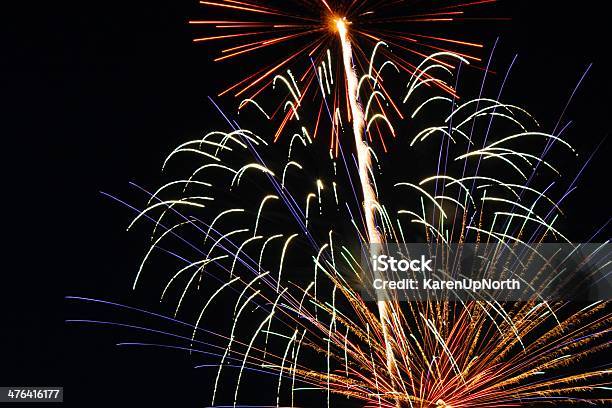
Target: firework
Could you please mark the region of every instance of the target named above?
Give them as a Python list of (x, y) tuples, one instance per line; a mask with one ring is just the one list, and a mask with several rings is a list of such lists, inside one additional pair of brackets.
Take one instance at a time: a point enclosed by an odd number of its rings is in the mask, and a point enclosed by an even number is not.
[[(210, 19), (189, 21), (195, 26), (207, 30), (208, 35), (195, 37), (195, 43), (224, 43), (215, 62), (244, 63), (255, 67), (253, 72), (220, 92), (218, 96), (233, 95), (244, 102), (253, 100), (278, 79), (278, 74), (286, 75), (285, 85), (292, 90), (292, 95), (270, 111), (270, 116), (284, 115), (278, 121), (275, 139), (279, 137), (287, 123), (295, 113), (295, 109), (287, 109), (288, 106), (297, 107), (310, 99), (320, 89), (328, 93), (328, 109), (323, 100), (317, 106), (317, 123), (329, 108), (336, 115), (345, 115), (350, 119), (355, 112), (345, 70), (340, 66), (333, 66), (333, 59), (346, 53), (346, 45), (350, 40), (352, 49), (350, 61), (361, 71), (365, 73), (371, 54), (366, 51), (382, 41), (399, 51), (392, 54), (385, 46), (378, 49), (382, 56), (392, 62), (395, 69), (410, 74), (417, 73), (417, 63), (433, 52), (453, 52), (473, 62), (480, 62), (479, 54), (482, 44), (439, 35), (439, 29), (432, 35), (427, 27), (452, 26), (459, 22), (479, 20), (497, 20), (491, 17), (482, 17), (478, 11), (496, 1), (453, 2), (437, 5), (423, 4), (419, 2), (377, 1), (335, 1), (314, 0), (310, 1), (285, 1), (260, 3), (252, 1), (201, 1)], [(392, 100), (387, 108), (385, 98), (389, 97), (388, 91), (381, 82), (372, 102), (382, 111), (389, 109), (401, 118), (403, 113)], [(330, 130), (330, 148), (337, 154), (339, 119)], [(441, 83), (433, 83), (451, 94), (455, 93), (453, 88)], [(376, 129), (375, 136), (386, 149), (383, 134)], [(345, 34), (341, 44), (338, 22), (342, 22)], [(300, 76), (291, 72), (293, 67), (304, 72)], [(379, 73), (369, 68), (369, 74), (376, 77)], [(304, 66), (312, 66), (313, 70), (304, 70)]]
[[(490, 1), (457, 4), (398, 18), (400, 1), (296, 2), (305, 12), (298, 15), (279, 6), (230, 0), (202, 2), (205, 6), (249, 14), (253, 19), (191, 21), (224, 31), (195, 41), (237, 41), (222, 51), (218, 61), (247, 57), (278, 45), (296, 44), (292, 53), (269, 65), (265, 65), (220, 93), (238, 96), (240, 112), (252, 106), (251, 114), (275, 124), (271, 134), (248, 130), (222, 111), (231, 130), (215, 131), (180, 145), (169, 154), (162, 167), (169, 172), (177, 160), (194, 168), (148, 195), (148, 202), (129, 227), (146, 220), (152, 222), (151, 244), (135, 277), (134, 290), (150, 275), (143, 272), (163, 255), (179, 262), (160, 288), (160, 301), (173, 303), (174, 319), (184, 315), (190, 334), (156, 333), (172, 337), (176, 344), (156, 344), (213, 357), (214, 383), (211, 404), (240, 406), (247, 400), (244, 384), (265, 373), (273, 377), (274, 406), (299, 405), (317, 392), (329, 407), (339, 399), (362, 406), (459, 407), (521, 406), (541, 402), (611, 402), (592, 393), (609, 390), (609, 366), (579, 369), (576, 364), (608, 349), (610, 316), (606, 303), (594, 302), (577, 309), (566, 302), (549, 303), (535, 297), (517, 304), (476, 298), (459, 303), (441, 299), (404, 303), (392, 293), (371, 305), (358, 289), (368, 271), (357, 260), (374, 245), (421, 240), (432, 245), (473, 242), (509, 249), (550, 239), (568, 241), (556, 225), (562, 201), (574, 186), (554, 200), (551, 185), (539, 185), (536, 171), (560, 174), (545, 154), (554, 147), (573, 157), (574, 150), (560, 135), (543, 132), (533, 117), (521, 107), (482, 97), (465, 101), (458, 97), (452, 82), (460, 68), (480, 59), (447, 46), (479, 49), (483, 45), (454, 39), (393, 30), (393, 24), (450, 22), (462, 18), (464, 8)], [(434, 115), (434, 122), (395, 144), (383, 162), (379, 162), (373, 135), (377, 135), (383, 152), (387, 152), (384, 134), (395, 135), (394, 117), (425, 124), (424, 114)], [(385, 163), (424, 155), (430, 155), (427, 165), (416, 172), (385, 172)], [(405, 93), (397, 99), (383, 69), (387, 66), (409, 77)], [(312, 142), (328, 122), (331, 136), (327, 147)], [(224, 312), (228, 326), (215, 328), (207, 315)], [(309, 68), (296, 77), (288, 66), (306, 58)], [(392, 47), (423, 58), (415, 64), (391, 51)], [(283, 91), (279, 98), (263, 97), (269, 87)], [(449, 257), (442, 268), (452, 273), (457, 267)], [(365, 44), (373, 51), (366, 59)], [(492, 169), (505, 168), (501, 176)]]
[[(434, 301), (402, 303), (391, 294), (381, 318), (356, 288), (363, 277), (359, 254), (368, 251), (371, 238), (360, 198), (351, 186), (360, 162), (348, 150), (322, 163), (305, 119), (292, 121), (286, 130), (294, 135), (274, 141), (241, 127), (228, 117), (232, 130), (212, 132), (176, 147), (165, 160), (164, 169), (169, 172), (176, 162), (192, 164), (192, 170), (149, 194), (149, 205), (136, 216), (132, 225), (148, 219), (154, 225), (150, 245), (133, 284), (136, 290), (145, 278), (157, 282), (160, 275), (143, 273), (154, 260), (170, 255), (179, 265), (160, 287), (160, 299), (174, 304), (174, 314), (192, 322), (189, 335), (171, 335), (174, 343), (157, 344), (213, 357), (213, 361), (202, 366), (216, 369), (211, 405), (273, 404), (277, 406), (300, 405), (318, 392), (329, 407), (338, 399), (363, 406), (455, 407), (521, 406), (542, 402), (611, 402), (595, 393), (609, 390), (609, 365), (583, 369), (577, 364), (608, 349), (610, 316), (606, 303), (595, 302), (576, 308), (566, 302), (549, 303), (536, 299), (510, 303), (476, 299), (466, 302)], [(429, 109), (437, 119), (386, 156), (386, 161), (418, 155), (430, 144), (440, 151), (442, 166), (431, 160), (432, 171), (427, 177), (406, 179), (406, 173), (385, 173), (385, 177), (374, 177), (385, 169), (384, 162), (366, 167), (376, 195), (374, 227), (382, 242), (409, 242), (418, 230), (425, 243), (476, 242), (501, 247), (565, 237), (555, 226), (562, 200), (552, 198), (549, 185), (539, 189), (534, 169), (538, 164), (552, 175), (559, 171), (545, 156), (528, 153), (538, 146), (548, 146), (574, 156), (573, 148), (561, 137), (541, 131), (536, 121), (523, 108), (484, 97), (459, 103), (445, 94), (431, 95), (421, 74), (411, 76), (403, 99), (408, 115), (416, 120)], [(252, 401), (246, 394), (244, 382), (256, 381), (262, 373), (274, 378), (273, 401)], [(452, 54), (437, 54), (419, 64), (419, 72), (438, 72), (434, 80), (453, 74), (436, 60), (463, 58)], [(212, 310), (225, 310), (229, 324), (224, 335), (205, 322)], [(505, 166), (502, 177), (491, 171), (490, 162)], [(314, 155), (318, 176), (308, 169)], [(391, 194), (391, 190), (402, 190), (401, 196)]]
[[(329, 2), (323, 0), (310, 2), (297, 2), (309, 17), (289, 11), (270, 4), (264, 5), (253, 2), (200, 2), (208, 6), (287, 20), (283, 23), (262, 21), (191, 21), (198, 24), (214, 24), (218, 29), (239, 31), (235, 33), (197, 38), (197, 42), (229, 39), (241, 41), (239, 45), (224, 49), (216, 62), (250, 54), (259, 50), (298, 39), (307, 38), (305, 46), (288, 56), (283, 56), (282, 61), (276, 65), (264, 67), (221, 93), (222, 95), (237, 88), (236, 97), (259, 85), (239, 106), (252, 102), (262, 110), (253, 100), (265, 87), (267, 77), (273, 77), (272, 85), (279, 79), (285, 83), (293, 100), (285, 101), (284, 108), (290, 107), (276, 132), (275, 139), (279, 137), (290, 119), (299, 119), (298, 110), (311, 87), (317, 77), (322, 90), (327, 89), (331, 95), (330, 83), (344, 84), (342, 96), (337, 91), (333, 96), (332, 108), (335, 119), (332, 123), (330, 147), (337, 156), (339, 146), (340, 100), (346, 100), (347, 119), (352, 122), (357, 158), (367, 237), (371, 243), (382, 243), (374, 221), (377, 196), (370, 179), (369, 171), (371, 159), (369, 147), (364, 139), (365, 118), (359, 99), (360, 83), (357, 79), (354, 63), (360, 64), (354, 57), (353, 49), (365, 56), (358, 39), (375, 42), (374, 53), (383, 39), (409, 52), (422, 56), (426, 55), (404, 45), (413, 40), (421, 47), (448, 50), (426, 43), (433, 40), (448, 45), (458, 45), (470, 47), (483, 47), (479, 44), (445, 38), (419, 35), (407, 36), (403, 27), (401, 31), (393, 31), (394, 24), (406, 25), (427, 22), (449, 22), (464, 15), (463, 9), (483, 2), (456, 4), (421, 13), (414, 13), (415, 7), (393, 1), (353, 2)], [(401, 117), (401, 113), (380, 80), (380, 72), (374, 70), (371, 62), (368, 74), (375, 84), (366, 81), (366, 85), (378, 86), (368, 103), (368, 109), (373, 100), (381, 113), (374, 116), (368, 125), (368, 135), (371, 142), (370, 123), (379, 117), (389, 122), (383, 105), (387, 100)], [(321, 63), (320, 69), (307, 70), (298, 82), (307, 84), (302, 90), (291, 71), (287, 70), (287, 79), (277, 72), (293, 60), (309, 56), (313, 67)], [(344, 77), (333, 74), (329, 40), (337, 43), (338, 36), (340, 40), (339, 53), (342, 57)], [(413, 74), (418, 73), (418, 68), (402, 58), (389, 53), (390, 65)], [(387, 305), (382, 301), (379, 305), (379, 315), (382, 322), (387, 320)], [(388, 366), (393, 371), (394, 358), (387, 340)], [(432, 82), (453, 95), (454, 90), (441, 82)], [(323, 99), (319, 108), (319, 118), (327, 100)], [(411, 7), (413, 14), (397, 17)], [(383, 141), (382, 132), (376, 123), (379, 139)], [(434, 79), (426, 72), (419, 72), (427, 79)], [(464, 53), (465, 58), (479, 59)]]

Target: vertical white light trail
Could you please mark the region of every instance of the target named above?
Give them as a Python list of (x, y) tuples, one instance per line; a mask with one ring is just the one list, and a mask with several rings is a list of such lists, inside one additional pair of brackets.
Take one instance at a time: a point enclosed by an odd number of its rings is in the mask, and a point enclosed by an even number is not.
[[(359, 175), (363, 197), (363, 208), (368, 236), (369, 244), (382, 244), (384, 239), (376, 228), (375, 217), (375, 207), (378, 201), (370, 179), (371, 153), (362, 136), (365, 124), (363, 111), (358, 99), (358, 80), (352, 62), (352, 48), (348, 33), (347, 22), (342, 18), (337, 18), (336, 23), (341, 42), (343, 61), (347, 85), (347, 89), (352, 119), (352, 124), (356, 149)], [(388, 332), (388, 306), (386, 301), (380, 299), (377, 303), (384, 338), (387, 361), (387, 368), (392, 379), (396, 377), (396, 363)]]

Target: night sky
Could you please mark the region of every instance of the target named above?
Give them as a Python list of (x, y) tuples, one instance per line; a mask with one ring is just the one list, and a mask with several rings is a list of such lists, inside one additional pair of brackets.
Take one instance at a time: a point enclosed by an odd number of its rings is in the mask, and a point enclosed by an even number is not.
[[(131, 180), (150, 187), (159, 185), (159, 169), (165, 155), (178, 144), (223, 122), (206, 98), (214, 95), (237, 74), (237, 67), (213, 64), (211, 48), (191, 42), (198, 32), (186, 21), (207, 16), (196, 0), (108, 1), (99, 2), (21, 4), (21, 9), (2, 17), (12, 33), (4, 37), (0, 59), (0, 121), (3, 131), (3, 247), (2, 288), (8, 291), (2, 311), (0, 385), (64, 385), (67, 406), (158, 406), (174, 400), (173, 406), (204, 406), (209, 402), (211, 375), (195, 369), (189, 355), (169, 351), (116, 348), (115, 342), (140, 338), (132, 330), (66, 325), (65, 319), (86, 317), (102, 319), (118, 316), (111, 308), (87, 306), (63, 299), (67, 295), (98, 297), (138, 306), (151, 300), (129, 290), (143, 251), (143, 235), (124, 232), (133, 214), (99, 193), (105, 191), (140, 204), (142, 199), (127, 185)], [(576, 84), (589, 65), (593, 64), (565, 113), (563, 122), (574, 121), (566, 136), (580, 153), (580, 161), (561, 165), (571, 175), (600, 146), (580, 181), (580, 187), (566, 204), (567, 220), (563, 226), (576, 241), (585, 240), (609, 218), (609, 183), (611, 92), (609, 50), (610, 31), (601, 0), (569, 1), (503, 1), (492, 9), (495, 16), (510, 17), (511, 21), (473, 23), (453, 32), (486, 43), (488, 51), (499, 36), (492, 67), (501, 73), (518, 54), (504, 97), (527, 108), (550, 131), (554, 126)], [(476, 79), (461, 86), (475, 90), (481, 85)], [(234, 100), (220, 98), (219, 103), (233, 109)], [(495, 93), (499, 78), (493, 79), (490, 91)]]

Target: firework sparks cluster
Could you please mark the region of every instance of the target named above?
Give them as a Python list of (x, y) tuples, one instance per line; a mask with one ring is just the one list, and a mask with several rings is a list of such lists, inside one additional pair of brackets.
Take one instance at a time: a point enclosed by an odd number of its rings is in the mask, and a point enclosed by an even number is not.
[[(215, 348), (219, 358), (212, 404), (231, 387), (235, 406), (241, 403), (241, 385), (255, 370), (277, 375), (276, 405), (298, 404), (304, 394), (320, 390), (330, 402), (338, 394), (372, 406), (510, 406), (543, 401), (597, 400), (584, 395), (586, 391), (605, 390), (610, 370), (602, 368), (572, 373), (567, 367), (607, 348), (610, 316), (604, 303), (597, 302), (572, 313), (568, 303), (551, 304), (537, 301), (504, 304), (493, 301), (401, 303), (393, 300), (385, 301), (384, 319), (356, 292), (354, 282), (360, 279), (360, 251), (367, 251), (369, 240), (360, 199), (352, 195), (357, 161), (349, 151), (320, 163), (326, 177), (314, 178), (300, 161), (314, 145), (307, 125), (295, 116), (295, 133), (275, 143), (246, 129), (212, 132), (176, 147), (163, 164), (166, 169), (178, 161), (195, 165), (187, 175), (164, 185), (150, 195), (149, 206), (134, 219), (134, 224), (147, 219), (154, 223), (152, 242), (133, 286), (147, 277), (142, 274), (158, 250), (182, 243), (189, 255), (180, 254), (183, 265), (170, 275), (161, 289), (161, 300), (173, 303), (175, 316), (189, 313), (183, 306), (186, 298), (195, 295), (204, 302), (192, 319), (195, 323), (189, 346), (198, 351), (207, 313), (216, 301), (234, 299), (227, 313), (232, 325)], [(377, 230), (384, 242), (407, 242), (406, 235), (417, 228), (428, 243), (479, 242), (508, 246), (541, 241), (547, 236), (566, 239), (553, 225), (560, 212), (559, 203), (542, 191), (524, 185), (538, 163), (554, 175), (558, 170), (544, 159), (516, 148), (511, 142), (527, 147), (552, 141), (573, 156), (572, 147), (561, 138), (538, 130), (537, 122), (520, 107), (485, 98), (456, 103), (444, 94), (417, 100), (418, 91), (428, 92), (420, 75), (409, 79), (404, 102), (412, 118), (429, 109), (439, 111), (441, 102), (447, 105), (439, 124), (428, 126), (413, 136), (400, 155), (418, 154), (421, 144), (441, 145), (449, 163), (458, 162), (461, 170), (468, 162), (497, 161), (507, 167), (506, 178), (493, 178), (484, 173), (458, 174), (436, 171), (422, 180), (405, 180), (406, 174), (385, 174), (386, 182), (407, 190), (404, 202), (386, 202), (378, 190), (375, 212)], [(477, 138), (470, 130), (476, 118), (508, 122), (509, 134)], [(449, 71), (436, 60), (461, 56), (432, 55), (419, 66), (421, 72)], [(367, 167), (373, 181), (385, 164)], [(227, 370), (235, 374), (235, 384), (226, 377)], [(354, 231), (349, 236), (337, 230)]]
[[(479, 44), (375, 28), (399, 22), (444, 22), (463, 17), (463, 9), (481, 2), (462, 4), (404, 17), (387, 17), (398, 2), (349, 2), (341, 9), (324, 1), (298, 2), (311, 14), (297, 15), (257, 3), (229, 1), (201, 2), (205, 5), (266, 17), (261, 20), (212, 20), (191, 22), (237, 32), (200, 38), (196, 41), (230, 40), (240, 42), (223, 50), (218, 60), (232, 59), (304, 37), (312, 38), (278, 63), (266, 66), (222, 92), (238, 95), (240, 113), (271, 123), (275, 130), (267, 135), (243, 126), (221, 110), (229, 127), (181, 144), (168, 155), (163, 165), (164, 172), (181, 174), (148, 195), (147, 203), (130, 224), (151, 223), (150, 244), (134, 280), (134, 288), (160, 281), (160, 270), (150, 271), (161, 257), (172, 259), (177, 265), (159, 287), (160, 301), (172, 304), (174, 317), (189, 322), (191, 336), (172, 335), (173, 346), (206, 357), (214, 384), (211, 405), (240, 405), (254, 403), (244, 383), (265, 374), (274, 380), (266, 404), (300, 406), (317, 394), (330, 407), (338, 400), (359, 406), (458, 407), (518, 406), (539, 403), (609, 403), (610, 365), (586, 364), (608, 348), (611, 316), (605, 301), (576, 306), (568, 302), (499, 302), (495, 300), (401, 302), (391, 294), (384, 301), (366, 302), (357, 288), (365, 271), (359, 260), (372, 243), (423, 242), (440, 245), (472, 242), (510, 249), (551, 240), (569, 242), (557, 224), (563, 201), (576, 185), (557, 195), (548, 180), (562, 173), (546, 156), (551, 149), (575, 158), (574, 148), (558, 133), (546, 133), (522, 107), (482, 96), (465, 101), (454, 91), (459, 71), (479, 58), (423, 42), (429, 40), (465, 47), (480, 48)], [(417, 177), (407, 163), (433, 150), (425, 177)], [(398, 135), (395, 123), (406, 119), (424, 126), (410, 135)], [(309, 61), (303, 75), (295, 75), (287, 65), (297, 59)], [(226, 326), (214, 329), (207, 323), (212, 313), (224, 313)], [(385, 168), (385, 162), (394, 158), (407, 162), (406, 171)], [(315, 137), (329, 127), (331, 139), (323, 150)], [(413, 64), (391, 50), (410, 51), (421, 59)], [(402, 85), (384, 76), (386, 72), (405, 78)], [(367, 43), (373, 51), (363, 60)], [(264, 96), (272, 86), (276, 97)], [(397, 98), (392, 89), (404, 89)]]
[[(381, 39), (400, 52), (393, 53), (385, 48), (380, 50), (383, 57), (393, 63), (394, 68), (410, 75), (416, 73), (418, 63), (433, 52), (452, 52), (472, 62), (480, 62), (479, 52), (484, 46), (479, 43), (434, 34), (440, 31), (435, 29), (432, 35), (425, 35), (424, 25), (435, 28), (480, 20), (496, 20), (491, 17), (482, 17), (477, 11), (496, 1), (449, 2), (435, 6), (419, 4), (419, 2), (378, 1), (339, 1), (314, 0), (269, 2), (265, 5), (257, 2), (217, 1), (200, 1), (209, 16), (218, 11), (222, 13), (218, 19), (191, 20), (191, 24), (206, 31), (207, 35), (194, 38), (195, 43), (223, 43), (215, 62), (241, 64), (255, 59), (268, 62), (256, 63), (253, 71), (220, 92), (219, 96), (232, 95), (242, 100), (253, 100), (268, 88), (278, 74), (286, 74), (293, 85), (299, 82), (301, 91), (295, 101), (287, 98), (270, 112), (271, 117), (280, 116), (274, 138), (278, 139), (287, 123), (295, 112), (287, 109), (287, 103), (312, 105), (317, 114), (314, 137), (320, 121), (329, 109), (337, 116), (329, 131), (331, 148), (337, 153), (340, 117), (345, 115), (350, 120), (352, 115), (344, 68), (340, 65), (331, 66), (331, 57), (342, 53), (342, 46), (338, 40), (338, 20), (349, 26), (354, 64), (361, 72), (366, 72), (370, 57), (370, 51)], [(383, 83), (379, 82), (378, 93), (373, 95), (373, 104), (383, 112), (390, 111), (399, 118), (403, 118), (402, 112), (392, 100), (389, 107), (383, 100), (391, 95)], [(307, 69), (299, 76), (291, 73), (291, 65), (304, 60), (317, 69)], [(328, 106), (315, 96), (321, 86), (329, 94)], [(384, 137), (378, 129), (373, 135), (386, 150)], [(453, 90), (440, 82), (433, 84), (452, 94)], [(371, 76), (379, 74), (370, 71)]]

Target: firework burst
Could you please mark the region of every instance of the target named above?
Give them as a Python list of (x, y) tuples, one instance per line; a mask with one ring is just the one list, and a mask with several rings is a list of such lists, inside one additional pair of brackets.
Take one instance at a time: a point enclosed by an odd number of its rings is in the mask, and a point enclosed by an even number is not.
[[(148, 265), (168, 255), (179, 264), (160, 287), (160, 300), (173, 303), (174, 314), (192, 322), (189, 335), (172, 335), (173, 344), (158, 344), (213, 358), (201, 367), (215, 367), (212, 404), (243, 406), (243, 402), (295, 407), (321, 395), (324, 405), (434, 407), (483, 407), (532, 405), (536, 403), (610, 403), (610, 398), (595, 396), (609, 389), (610, 366), (583, 363), (608, 349), (611, 316), (605, 303), (597, 302), (576, 307), (566, 302), (548, 303), (536, 298), (522, 302), (499, 302), (494, 300), (402, 302), (392, 294), (384, 302), (385, 314), (364, 299), (357, 288), (365, 271), (357, 259), (369, 250), (371, 238), (358, 185), (360, 161), (349, 149), (322, 161), (306, 121), (295, 116), (278, 143), (241, 127), (228, 116), (230, 130), (212, 132), (179, 146), (168, 155), (163, 168), (169, 172), (176, 162), (192, 164), (192, 169), (149, 194), (148, 206), (139, 212), (130, 227), (147, 219), (153, 225), (150, 245), (133, 284), (137, 290), (144, 280), (159, 282), (159, 269), (154, 275), (144, 273)], [(444, 93), (432, 96), (425, 84), (453, 74), (440, 60), (467, 60), (449, 53), (427, 57), (409, 79), (402, 99), (408, 116), (416, 120), (429, 109), (437, 119), (386, 155), (385, 159), (418, 157), (429, 144), (441, 153), (432, 159), (430, 175), (417, 179), (392, 171), (380, 177), (385, 168), (372, 147), (366, 146), (374, 162), (366, 168), (377, 198), (373, 205), (373, 221), (381, 242), (411, 242), (417, 236), (429, 244), (478, 242), (498, 248), (565, 238), (555, 225), (561, 210), (561, 199), (553, 199), (549, 185), (538, 189), (538, 179), (545, 181), (560, 171), (542, 155), (529, 153), (537, 147), (561, 150), (575, 157), (572, 147), (558, 135), (546, 133), (523, 108), (493, 99), (480, 98), (459, 103)], [(257, 381), (264, 373), (274, 379), (271, 401), (251, 400), (244, 382)], [(224, 334), (206, 319), (210, 313), (224, 313), (229, 324)], [(417, 73), (439, 71), (430, 81)], [(502, 176), (490, 170), (505, 165)], [(384, 114), (369, 112), (363, 116), (366, 124), (370, 116)], [(535, 175), (539, 167), (549, 174)]]
[[(381, 1), (285, 1), (260, 3), (252, 1), (201, 1), (210, 19), (189, 21), (195, 26), (206, 29), (208, 34), (194, 39), (197, 43), (217, 42), (224, 44), (214, 61), (253, 66), (253, 71), (220, 92), (219, 96), (234, 95), (245, 103), (259, 95), (278, 79), (278, 73), (287, 76), (286, 85), (296, 91), (270, 112), (271, 117), (281, 116), (275, 136), (277, 140), (294, 111), (280, 109), (289, 103), (294, 107), (309, 101), (320, 88), (328, 93), (330, 109), (351, 119), (355, 112), (350, 102), (352, 93), (346, 80), (344, 67), (332, 64), (333, 57), (346, 54), (346, 44), (350, 41), (352, 49), (350, 60), (361, 72), (365, 72), (370, 58), (369, 50), (381, 41), (394, 47), (397, 52), (393, 53), (383, 46), (379, 51), (384, 58), (392, 62), (395, 69), (410, 74), (417, 73), (417, 62), (434, 52), (453, 52), (473, 62), (479, 62), (482, 44), (439, 35), (439, 28), (433, 36), (427, 27), (440, 25), (452, 27), (453, 23), (495, 18), (479, 16), (478, 11), (496, 0), (465, 2), (449, 2), (433, 5), (419, 2)], [(390, 100), (388, 90), (380, 82), (378, 92), (372, 101), (381, 110), (389, 109), (402, 119), (402, 111), (392, 102), (388, 107), (384, 99)], [(339, 122), (330, 130), (330, 146), (337, 153)], [(316, 108), (318, 120), (325, 115), (325, 106), (321, 100)], [(450, 94), (454, 94), (453, 88), (441, 83), (433, 83)], [(377, 136), (385, 149), (385, 141), (378, 131)], [(442, 62), (452, 69), (454, 61)], [(345, 34), (341, 44), (339, 34), (342, 30)], [(368, 74), (376, 76), (379, 72), (370, 70)], [(297, 70), (303, 74), (294, 75), (291, 70)], [(216, 16), (215, 12), (220, 12), (218, 20), (211, 16)]]
[[(434, 407), (439, 408), (516, 406), (555, 402), (607, 403), (611, 371), (609, 365), (578, 364), (608, 350), (611, 316), (606, 303), (596, 302), (577, 307), (567, 302), (545, 302), (535, 296), (523, 302), (472, 299), (461, 303), (442, 299), (404, 303), (393, 293), (369, 303), (358, 289), (369, 272), (357, 259), (372, 252), (370, 245), (421, 241), (435, 246), (470, 242), (515, 250), (523, 245), (551, 240), (569, 241), (557, 225), (563, 200), (576, 186), (553, 196), (553, 183), (546, 183), (561, 172), (546, 156), (552, 148), (574, 158), (574, 149), (559, 134), (543, 132), (534, 118), (519, 106), (483, 97), (462, 101), (454, 87), (460, 68), (481, 60), (470, 51), (482, 48), (482, 44), (406, 31), (406, 27), (465, 19), (465, 10), (491, 1), (456, 3), (425, 10), (396, 1), (310, 1), (267, 3), (225, 0), (200, 2), (209, 8), (236, 13), (237, 17), (194, 21), (190, 23), (222, 31), (194, 40), (231, 42), (215, 60), (263, 60), (265, 50), (280, 46), (289, 49), (220, 93), (239, 97), (239, 112), (272, 122), (275, 131), (263, 134), (246, 128), (221, 111), (230, 127), (181, 144), (168, 155), (162, 167), (169, 173), (178, 161), (183, 172), (150, 194), (129, 228), (146, 220), (152, 223), (151, 241), (134, 280), (133, 289), (159, 281), (159, 273), (145, 273), (147, 267), (165, 256), (177, 263), (160, 287), (160, 301), (173, 305), (175, 323), (180, 314), (190, 332), (182, 335), (158, 331), (169, 340), (154, 344), (202, 355), (214, 381), (211, 405), (243, 406), (242, 401), (265, 403), (247, 395), (245, 382), (258, 381), (263, 374), (274, 378), (265, 404), (298, 406), (321, 396), (324, 405)], [(398, 120), (408, 119), (421, 129), (386, 146)], [(397, 98), (398, 81), (385, 76), (391, 69), (407, 78), (405, 92)], [(399, 172), (387, 164), (395, 160), (407, 165), (418, 160), (426, 165)], [(326, 127), (331, 139), (325, 146), (312, 142)], [(307, 62), (301, 76), (291, 72), (298, 61)], [(449, 257), (442, 268), (453, 273), (458, 267)], [(211, 313), (227, 317), (215, 328)], [(522, 261), (528, 262), (530, 254), (522, 253)], [(376, 153), (388, 153), (382, 162)], [(427, 113), (434, 123), (422, 118)]]

